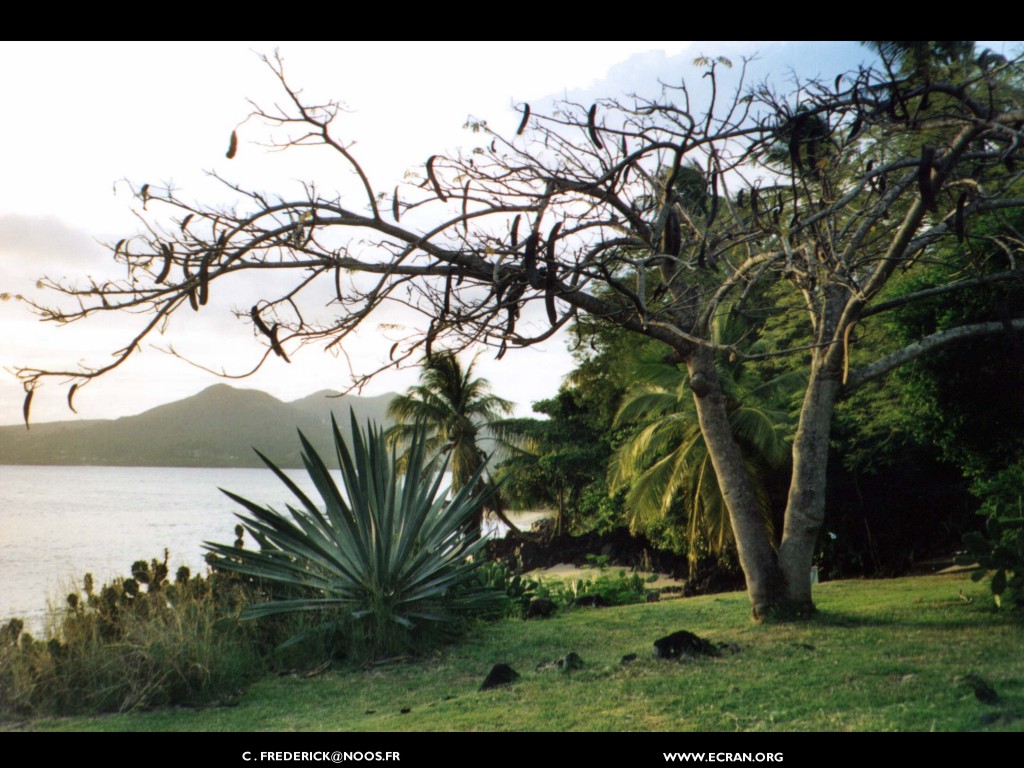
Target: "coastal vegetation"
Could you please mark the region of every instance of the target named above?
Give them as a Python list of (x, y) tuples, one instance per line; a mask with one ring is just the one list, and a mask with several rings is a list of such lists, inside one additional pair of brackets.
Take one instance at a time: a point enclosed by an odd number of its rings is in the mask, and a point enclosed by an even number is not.
[[(209, 574), (168, 576), (168, 559), (136, 562), (131, 576), (69, 593), (45, 639), (35, 639), (13, 620), (0, 634), (0, 713), (7, 717), (137, 710), (163, 705), (238, 704), (238, 713), (219, 709), (202, 727), (349, 729), (1024, 729), (1020, 620), (1023, 599), (1024, 286), (1024, 91), (1020, 62), (960, 44), (879, 42), (880, 63), (781, 95), (768, 84), (733, 83), (733, 93), (692, 113), (686, 85), (666, 89), (662, 99), (565, 104), (548, 116), (524, 107), (516, 137), (498, 137), (481, 121), (469, 126), (491, 142), (469, 156), (430, 157), (418, 187), (378, 195), (349, 150), (331, 136), (338, 105), (310, 106), (286, 80), (280, 58), (267, 61), (288, 97), (283, 112), (255, 114), (273, 127), (305, 125), (283, 148), (312, 142), (340, 155), (360, 181), (365, 211), (307, 188), (308, 200), (270, 205), (260, 193), (247, 193), (251, 210), (185, 203), (173, 189), (139, 186), (149, 233), (113, 247), (128, 282), (55, 287), (78, 299), (79, 310), (50, 317), (65, 322), (116, 309), (151, 313), (153, 326), (187, 304), (200, 312), (208, 294), (246, 269), (299, 269), (301, 287), (322, 277), (334, 286), (331, 322), (313, 321), (287, 289), (241, 313), (278, 359), (314, 339), (340, 343), (381, 305), (395, 298), (427, 314), (427, 327), (391, 342), (390, 363), (421, 361), (421, 382), (386, 406), (393, 425), (331, 425), (329, 452), (300, 433), (301, 458), (320, 498), (304, 494), (272, 458), (261, 458), (295, 497), (284, 512), (228, 489), (243, 510), (238, 542), (210, 544)], [(511, 404), (492, 395), (463, 352), (488, 345), (499, 357), (566, 329), (577, 366), (557, 394), (533, 406), (542, 419), (510, 419)], [(555, 582), (523, 567), (537, 551), (572, 536), (614, 537), (624, 528), (644, 537), (633, 562), (613, 562), (609, 547), (590, 553), (590, 576)], [(555, 518), (495, 546), (482, 539), (484, 514), (546, 505)], [(69, 727), (189, 727), (191, 714), (135, 714), (112, 719), (70, 721)], [(38, 382), (55, 375), (80, 387), (129, 358), (139, 337), (106, 370), (24, 371), (26, 421)], [(662, 589), (647, 564), (657, 549), (684, 560), (686, 584)], [(842, 577), (893, 576), (952, 565), (954, 560), (984, 586), (961, 574), (866, 582)], [(733, 62), (701, 56), (694, 64), (716, 88)], [(665, 660), (660, 652), (684, 636), (709, 657)], [(747, 592), (689, 597), (717, 579), (741, 578)], [(421, 232), (401, 216), (436, 209), (446, 223)], [(341, 700), (316, 711), (296, 700), (301, 686)], [(329, 230), (358, 233), (348, 247), (327, 247)], [(265, 680), (268, 670), (296, 672), (296, 678)]]
[[(601, 609), (575, 609), (541, 621), (506, 620), (477, 626), (461, 644), (438, 649), (420, 659), (366, 667), (335, 667), (311, 678), (303, 674), (272, 675), (248, 685), (235, 706), (164, 709), (117, 715), (9, 722), (7, 727), (83, 731), (716, 731), (1024, 731), (1024, 640), (1018, 622), (1007, 612), (994, 610), (984, 588), (959, 575), (841, 582), (820, 585), (815, 592), (822, 608), (816, 621), (767, 626), (751, 623), (742, 592)], [(660, 636), (685, 627), (713, 641), (738, 645), (739, 650), (702, 660), (666, 661), (653, 658), (651, 642)], [(488, 669), (497, 662), (507, 663), (522, 675), (514, 685), (479, 692)], [(575, 651), (585, 666), (569, 672), (537, 665), (564, 657)], [(971, 674), (987, 683), (999, 696), (998, 704), (984, 704), (975, 694)], [(633, 653), (638, 659), (622, 664)]]

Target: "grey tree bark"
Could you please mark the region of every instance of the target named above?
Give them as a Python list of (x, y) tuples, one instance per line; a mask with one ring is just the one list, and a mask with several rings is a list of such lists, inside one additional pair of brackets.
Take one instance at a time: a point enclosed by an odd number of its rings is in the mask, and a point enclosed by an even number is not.
[(770, 613), (779, 602), (781, 582), (777, 559), (766, 520), (746, 468), (743, 456), (730, 428), (724, 395), (720, 387), (712, 350), (702, 347), (695, 350), (686, 361), (700, 426), (729, 514), (741, 566), (744, 572), (755, 618), (760, 618)]

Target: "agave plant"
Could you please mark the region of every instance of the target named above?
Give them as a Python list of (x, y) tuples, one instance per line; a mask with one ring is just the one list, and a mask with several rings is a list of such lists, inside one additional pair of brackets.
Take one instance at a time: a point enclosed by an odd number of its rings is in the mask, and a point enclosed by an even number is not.
[(337, 487), (325, 463), (300, 431), (304, 465), (323, 503), (317, 505), (277, 466), (257, 451), (264, 463), (281, 479), (299, 502), (284, 513), (223, 491), (248, 511), (237, 515), (260, 547), (251, 551), (224, 544), (207, 543), (218, 568), (258, 578), (270, 599), (249, 608), (244, 615), (250, 618), (306, 611), (314, 611), (323, 623), (351, 628), (356, 645), (373, 656), (405, 650), (428, 628), (445, 625), (463, 616), (503, 610), (504, 594), (471, 585), (483, 540), (466, 534), (468, 523), (493, 492), (474, 480), (452, 494), (442, 487), (445, 465), (426, 458), (427, 437), (423, 429), (414, 433), (400, 472), (394, 449), (387, 446), (382, 429), (370, 423), (363, 431), (352, 421), (351, 450), (332, 419), (333, 434), (344, 488)]

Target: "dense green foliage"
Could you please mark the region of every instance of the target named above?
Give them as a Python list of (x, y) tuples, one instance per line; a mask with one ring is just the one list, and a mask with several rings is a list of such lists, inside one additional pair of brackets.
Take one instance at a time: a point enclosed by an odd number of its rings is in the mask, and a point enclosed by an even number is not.
[[(667, 350), (652, 349), (636, 356), (633, 369), (635, 383), (623, 399), (616, 415), (616, 426), (633, 425), (609, 464), (611, 490), (626, 489), (625, 504), (633, 531), (657, 535), (659, 523), (675, 535), (675, 548), (686, 550), (693, 566), (705, 555), (724, 556), (730, 548), (732, 539), (727, 509), (698, 424), (686, 370), (663, 359)], [(719, 366), (720, 385), (727, 398), (730, 427), (746, 455), (748, 471), (761, 502), (763, 514), (770, 522), (773, 507), (766, 479), (787, 462), (794, 420), (786, 409), (787, 401), (804, 381), (800, 370), (787, 372), (764, 381), (757, 370), (738, 360)], [(717, 320), (714, 338), (717, 343), (736, 344), (750, 333), (750, 324), (737, 315), (725, 315)], [(757, 355), (760, 346), (752, 344), (749, 352)]]
[(979, 531), (972, 531), (964, 535), (965, 552), (957, 559), (961, 564), (978, 566), (973, 578), (979, 580), (991, 574), (990, 587), (997, 605), (1002, 605), (1004, 596), (1012, 603), (1024, 608), (1024, 495), (1024, 460), (1018, 459), (1015, 463), (988, 478), (976, 482), (972, 491), (984, 500), (979, 513), (985, 517), (985, 526)]
[(610, 426), (595, 415), (580, 388), (564, 387), (555, 397), (533, 404), (534, 411), (548, 418), (507, 420), (498, 425), (506, 456), (499, 464), (497, 474), (502, 481), (502, 494), (514, 509), (552, 508), (555, 512), (555, 531), (601, 529), (605, 521), (618, 522), (605, 482), (605, 469), (610, 453)]
[(332, 429), (344, 488), (339, 490), (326, 464), (301, 433), (303, 460), (324, 506), (319, 507), (268, 459), (263, 459), (300, 502), (283, 513), (224, 491), (250, 513), (237, 515), (259, 545), (259, 550), (242, 550), (226, 544), (209, 544), (218, 569), (257, 578), (272, 599), (247, 608), (244, 615), (250, 618), (306, 611), (318, 621), (318, 631), (334, 634), (354, 654), (373, 658), (420, 648), (446, 628), (458, 627), (458, 618), (501, 613), (504, 595), (471, 584), (483, 541), (466, 530), (493, 491), (480, 489), (481, 465), (450, 498), (442, 486), (445, 465), (437, 459), (428, 460), (428, 435), (422, 426), (412, 432), (401, 472), (394, 447), (389, 449), (383, 431), (371, 424), (364, 429), (353, 426), (350, 451), (335, 422)]

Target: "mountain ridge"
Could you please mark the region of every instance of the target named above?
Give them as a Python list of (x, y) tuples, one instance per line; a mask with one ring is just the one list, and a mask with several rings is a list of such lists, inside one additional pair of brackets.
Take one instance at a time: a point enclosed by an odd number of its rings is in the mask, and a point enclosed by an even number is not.
[(217, 383), (191, 396), (133, 415), (107, 420), (64, 421), (33, 424), (30, 431), (19, 425), (0, 427), (0, 464), (131, 466), (252, 467), (263, 466), (253, 447), (283, 467), (302, 467), (297, 430), (301, 430), (324, 457), (334, 456), (330, 422), (332, 412), (344, 435), (350, 430), (350, 408), (360, 425), (369, 419), (386, 424), (386, 408), (395, 393), (368, 397), (349, 396), (325, 389), (288, 403), (260, 390), (239, 388)]

